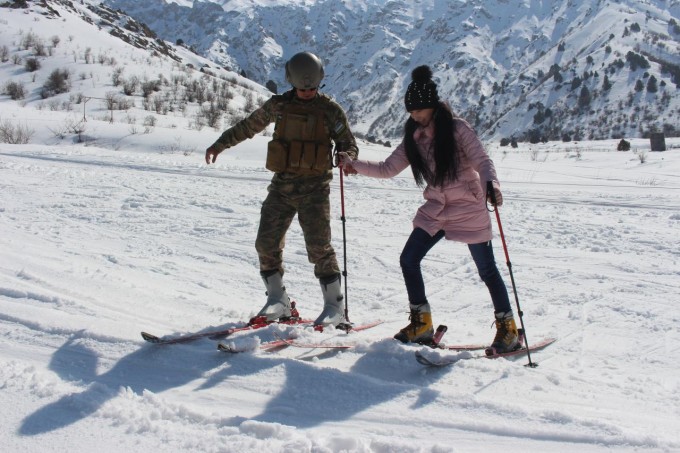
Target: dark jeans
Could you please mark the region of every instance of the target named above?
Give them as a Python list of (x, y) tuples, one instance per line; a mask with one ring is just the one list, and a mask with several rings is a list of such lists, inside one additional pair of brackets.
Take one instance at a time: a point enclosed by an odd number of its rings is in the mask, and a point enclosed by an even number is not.
[[(400, 263), (408, 294), (410, 304), (416, 305), (427, 303), (420, 263), (433, 246), (444, 237), (444, 230), (432, 236), (420, 228), (415, 228), (411, 234), (405, 245), (400, 258)], [(475, 244), (468, 244), (468, 248), (477, 267), (479, 275), (489, 289), (495, 312), (506, 312), (511, 310), (507, 289), (495, 262), (491, 241)]]

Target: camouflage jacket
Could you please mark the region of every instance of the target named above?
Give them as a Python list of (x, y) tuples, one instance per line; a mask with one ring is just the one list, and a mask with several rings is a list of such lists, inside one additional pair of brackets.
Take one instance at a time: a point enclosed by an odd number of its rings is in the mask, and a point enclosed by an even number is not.
[(232, 147), (245, 140), (251, 138), (256, 134), (261, 132), (270, 124), (278, 120), (285, 104), (292, 103), (315, 110), (319, 109), (323, 111), (326, 119), (325, 126), (329, 137), (335, 144), (338, 149), (346, 152), (355, 158), (358, 156), (358, 148), (354, 137), (351, 131), (343, 109), (327, 95), (319, 93), (313, 100), (303, 101), (296, 97), (293, 90), (279, 95), (274, 95), (262, 106), (224, 132), (213, 145), (219, 151)]

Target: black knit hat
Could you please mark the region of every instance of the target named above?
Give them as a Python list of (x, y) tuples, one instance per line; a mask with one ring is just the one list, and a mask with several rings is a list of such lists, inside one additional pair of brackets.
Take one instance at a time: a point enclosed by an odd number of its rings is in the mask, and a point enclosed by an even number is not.
[(429, 108), (436, 108), (439, 103), (439, 98), (437, 90), (437, 86), (432, 80), (432, 72), (428, 65), (423, 65), (416, 68), (412, 71), (412, 81), (407, 88), (404, 99), (406, 110), (410, 111)]

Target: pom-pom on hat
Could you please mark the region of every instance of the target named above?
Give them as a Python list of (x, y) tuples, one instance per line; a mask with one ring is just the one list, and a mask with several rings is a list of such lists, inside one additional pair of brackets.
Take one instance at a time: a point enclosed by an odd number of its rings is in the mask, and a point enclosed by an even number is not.
[(437, 85), (433, 82), (431, 69), (426, 64), (415, 68), (412, 72), (412, 81), (407, 88), (404, 99), (406, 110), (410, 111), (429, 108), (437, 108), (439, 101), (439, 96), (437, 90)]

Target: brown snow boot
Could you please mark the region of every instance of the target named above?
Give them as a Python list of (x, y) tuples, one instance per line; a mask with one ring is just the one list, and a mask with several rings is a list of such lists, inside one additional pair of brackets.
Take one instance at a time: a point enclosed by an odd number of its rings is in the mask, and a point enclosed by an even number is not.
[(434, 332), (429, 302), (424, 304), (416, 305), (411, 304), (410, 307), (409, 325), (399, 331), (393, 338), (404, 343), (414, 342), (412, 343), (432, 343)]
[(506, 312), (499, 312), (495, 314), (496, 335), (491, 345), (486, 351), (487, 355), (491, 355), (513, 351), (520, 348), (522, 346), (519, 339), (519, 334), (517, 329), (512, 311)]

